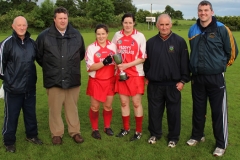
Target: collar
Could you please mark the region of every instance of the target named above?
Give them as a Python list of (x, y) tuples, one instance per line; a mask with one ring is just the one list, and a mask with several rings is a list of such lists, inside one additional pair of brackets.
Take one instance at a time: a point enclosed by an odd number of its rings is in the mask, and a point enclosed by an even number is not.
[(206, 31), (208, 28), (212, 28), (216, 26), (216, 21), (217, 21), (215, 17), (213, 15), (212, 17), (212, 21), (207, 25), (209, 26), (203, 27), (200, 23), (200, 19), (197, 20), (197, 24), (202, 32)]
[(164, 41), (165, 40), (170, 37), (170, 36), (172, 33), (172, 31), (170, 31), (170, 33), (168, 35), (164, 36), (164, 37), (160, 35), (160, 31), (159, 33), (160, 39), (161, 37)]

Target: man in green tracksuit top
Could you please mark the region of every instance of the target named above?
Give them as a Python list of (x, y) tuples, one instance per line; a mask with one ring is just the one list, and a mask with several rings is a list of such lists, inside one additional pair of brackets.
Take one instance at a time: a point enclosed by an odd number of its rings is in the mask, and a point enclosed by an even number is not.
[(192, 125), (193, 125), (191, 138), (187, 142), (188, 145), (193, 146), (197, 144), (197, 142), (205, 140), (204, 135), (204, 129), (206, 117), (205, 118), (206, 113), (207, 99), (209, 99), (211, 109), (213, 133), (216, 140), (216, 148), (212, 155), (217, 156), (222, 156), (224, 153), (227, 146), (228, 137), (227, 114), (226, 86), (225, 83), (224, 76), (227, 66), (232, 65), (238, 54), (238, 49), (234, 38), (230, 30), (223, 24), (217, 21), (213, 15), (213, 11), (211, 3), (207, 1), (201, 1), (198, 6), (198, 16), (199, 18), (196, 23), (190, 28), (188, 36), (189, 38), (191, 51), (190, 54), (190, 70), (192, 74), (192, 92), (193, 106)]

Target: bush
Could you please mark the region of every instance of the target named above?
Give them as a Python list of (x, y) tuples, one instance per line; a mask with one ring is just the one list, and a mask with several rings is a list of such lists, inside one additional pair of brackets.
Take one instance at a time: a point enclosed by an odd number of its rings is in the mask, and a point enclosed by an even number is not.
[(17, 10), (11, 10), (4, 15), (0, 17), (1, 30), (4, 32), (10, 29), (13, 21), (15, 17), (19, 16), (23, 16), (25, 14), (21, 11)]
[(176, 20), (173, 24), (173, 26), (178, 26), (179, 24), (178, 20)]

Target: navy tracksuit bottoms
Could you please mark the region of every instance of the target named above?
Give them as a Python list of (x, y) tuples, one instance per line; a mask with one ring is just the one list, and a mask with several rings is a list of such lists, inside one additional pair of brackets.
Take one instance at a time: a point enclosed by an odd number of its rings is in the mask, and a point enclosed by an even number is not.
[(211, 110), (212, 125), (213, 129), (214, 136), (216, 140), (216, 147), (224, 149), (226, 148), (228, 141), (228, 136), (227, 113), (227, 106), (226, 89), (224, 77), (223, 73), (213, 75), (192, 75), (192, 93), (193, 105), (192, 126), (193, 124), (192, 134), (191, 138), (199, 141), (204, 135), (204, 131), (205, 123), (207, 115), (207, 100), (209, 99)]
[(5, 92), (5, 96), (4, 99), (5, 103), (4, 118), (4, 123), (2, 132), (4, 145), (11, 145), (15, 144), (16, 140), (16, 133), (18, 124), (18, 120), (21, 109), (22, 109), (23, 113), (26, 135), (27, 138), (32, 138), (37, 136), (38, 134), (37, 128), (36, 111), (36, 90), (35, 90), (22, 94), (15, 94), (7, 92)]
[(168, 125), (168, 141), (174, 141), (177, 143), (179, 140), (181, 125), (181, 92), (177, 90), (176, 85), (163, 86), (150, 83), (149, 83), (147, 88), (148, 106), (148, 114), (149, 122), (148, 129), (151, 135), (157, 137), (157, 139), (161, 138), (162, 134), (162, 120), (164, 112), (166, 106), (167, 119)]

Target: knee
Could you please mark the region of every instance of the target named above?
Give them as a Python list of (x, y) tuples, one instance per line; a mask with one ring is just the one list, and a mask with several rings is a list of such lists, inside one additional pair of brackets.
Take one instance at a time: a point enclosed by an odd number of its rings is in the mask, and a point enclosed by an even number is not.
[(128, 105), (128, 103), (126, 102), (121, 102), (121, 106), (122, 108), (126, 108)]
[(108, 111), (112, 110), (112, 106), (110, 105), (105, 105), (104, 108), (107, 112)]
[(135, 102), (133, 103), (133, 107), (137, 109), (137, 108), (141, 107), (141, 103)]
[(95, 112), (99, 111), (99, 105), (92, 105), (91, 108), (91, 110)]

